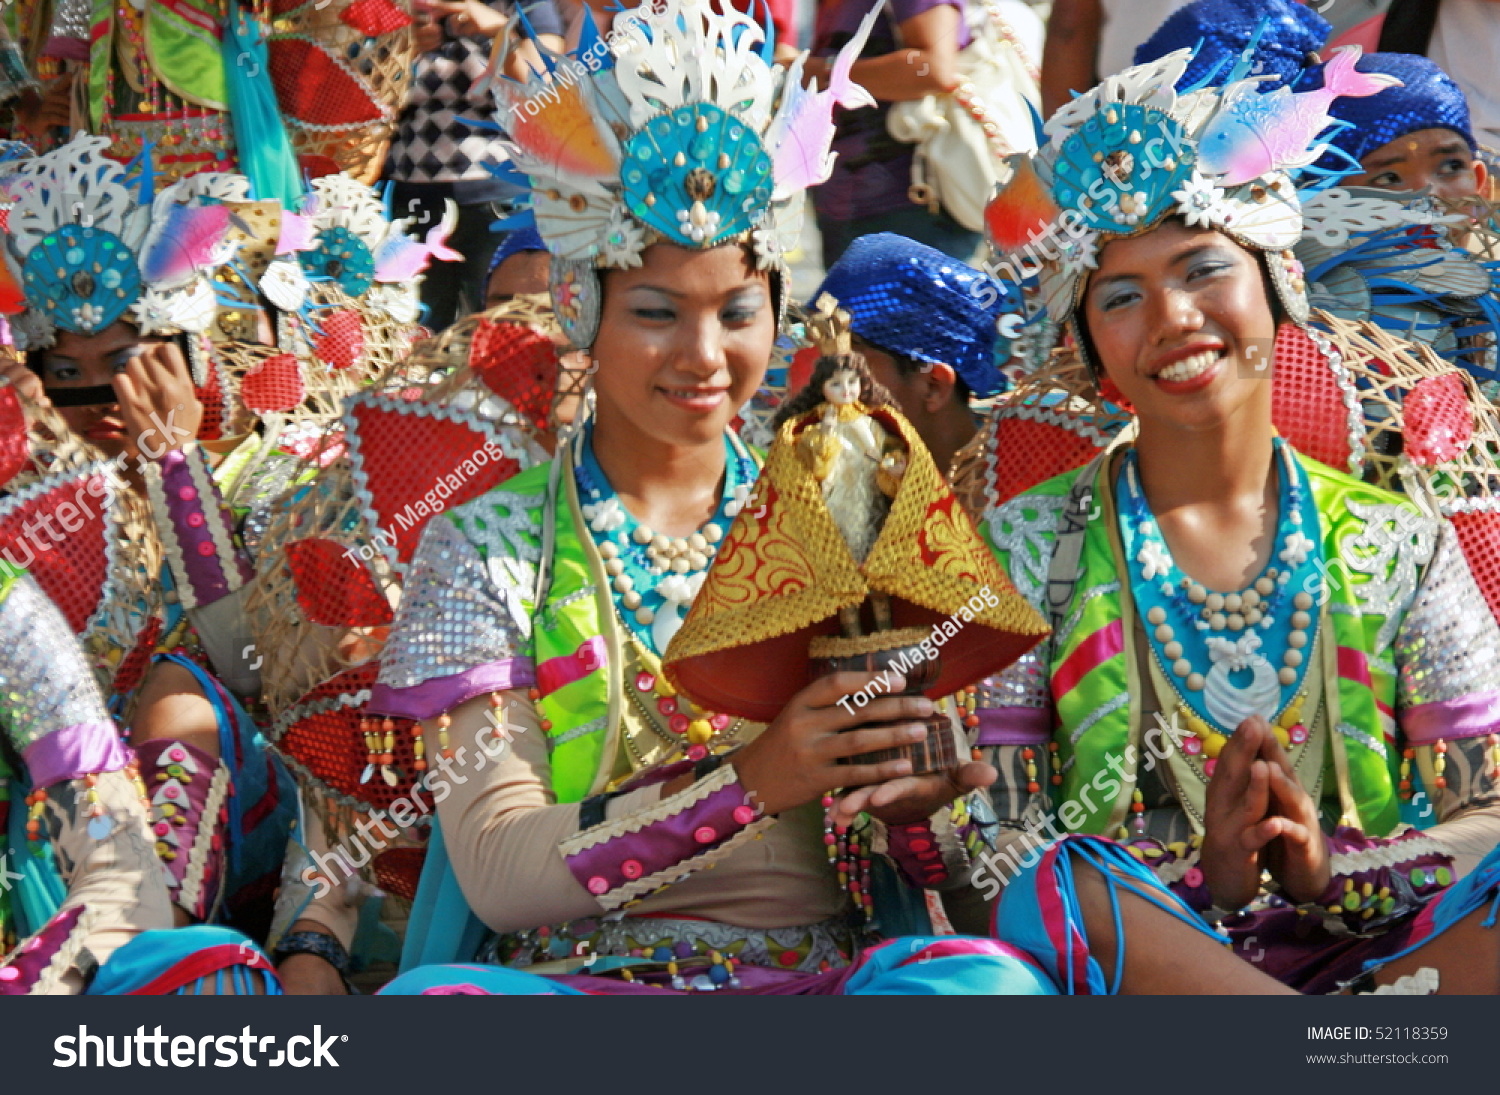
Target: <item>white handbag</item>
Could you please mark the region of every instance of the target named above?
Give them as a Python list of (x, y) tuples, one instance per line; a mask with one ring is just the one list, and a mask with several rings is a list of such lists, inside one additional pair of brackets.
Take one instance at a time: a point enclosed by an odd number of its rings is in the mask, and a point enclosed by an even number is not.
[(959, 85), (953, 92), (890, 105), (886, 123), (889, 133), (899, 141), (916, 144), (909, 199), (936, 212), (941, 208), (960, 225), (975, 232), (983, 229), (983, 209), (1008, 173), (1005, 157), (1037, 148), (1032, 109), (1040, 102), (1037, 69), (1028, 59), (1016, 33), (994, 0), (971, 0), (967, 11), (972, 42), (958, 53)]

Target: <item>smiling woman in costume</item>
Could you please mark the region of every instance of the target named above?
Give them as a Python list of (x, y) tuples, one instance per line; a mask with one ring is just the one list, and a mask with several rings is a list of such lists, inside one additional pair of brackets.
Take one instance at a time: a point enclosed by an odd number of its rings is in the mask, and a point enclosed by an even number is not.
[[(846, 767), (838, 759), (925, 737), (926, 698), (877, 698), (855, 719), (835, 702), (873, 677), (846, 673), (803, 689), (767, 727), (692, 706), (662, 678), (660, 660), (759, 471), (757, 460), (728, 429), (766, 371), (787, 286), (780, 248), (795, 236), (800, 191), (826, 174), (826, 106), (792, 83), (778, 88), (762, 33), (748, 17), (694, 0), (672, 1), (615, 20), (613, 66), (574, 82), (556, 81), (562, 105), (525, 111), (535, 86), (503, 86), (521, 105), (513, 160), (531, 176), (538, 228), (552, 253), (552, 290), (558, 317), (595, 362), (595, 413), (561, 444), (557, 458), (434, 520), (415, 556), (373, 706), (423, 721), (438, 823), (408, 936), (403, 974), (386, 992), (1032, 992), (1046, 989), (1030, 964), (993, 940), (912, 938), (869, 948), (858, 911), (871, 905), (859, 882), (872, 854), (827, 821), (823, 804), (840, 787), (901, 777), (909, 761)], [(553, 142), (551, 109), (571, 120), (585, 110), (591, 139)], [(945, 785), (920, 811), (943, 813), (961, 790)], [(950, 825), (942, 854), (962, 854)], [(891, 726), (838, 733), (878, 718)], [(671, 87), (652, 74), (681, 74)]]
[[(1303, 230), (1297, 196), (1283, 168), (1307, 161), (1314, 120), (1283, 92), (1254, 117), (1236, 106), (1253, 88), (1174, 92), (1191, 54), (1186, 50), (1121, 74), (1053, 116), (1047, 145), (990, 208), (990, 228), (1003, 254), (1076, 209), (1071, 245), (1039, 272), (1050, 324), (1068, 329), (1096, 383), (1136, 421), (1093, 462), (991, 507), (984, 524), (1012, 577), (1054, 621), (1054, 638), (1017, 664), (980, 714), (982, 739), (1002, 776), (992, 790), (1003, 831), (990, 895), (999, 894), (1007, 861), (1015, 868), (996, 909), (996, 934), (1041, 958), (1067, 992), (1333, 992), (1342, 988), (1493, 993), (1500, 989), (1500, 936), (1485, 915), (1500, 882), (1499, 636), (1453, 525), (1419, 506), (1302, 456), (1273, 427), (1273, 386), (1262, 379), (1280, 328), (1309, 321), (1300, 270), (1289, 250)], [(1399, 806), (1415, 784), (1426, 788), (1438, 822), (1423, 832), (1401, 826)], [(1374, 91), (1343, 54), (1328, 64), (1329, 84), (1356, 96)], [(1038, 851), (1024, 833), (1028, 820), (1073, 834)], [(1436, 387), (1466, 393), (1462, 376), (1433, 365)]]

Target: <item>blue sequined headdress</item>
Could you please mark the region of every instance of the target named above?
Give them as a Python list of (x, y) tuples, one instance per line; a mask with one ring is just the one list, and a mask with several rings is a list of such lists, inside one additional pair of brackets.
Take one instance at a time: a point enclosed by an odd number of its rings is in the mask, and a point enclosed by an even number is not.
[(551, 274), (554, 311), (571, 341), (580, 348), (592, 345), (599, 319), (598, 267), (638, 267), (643, 249), (658, 241), (704, 250), (733, 242), (750, 243), (760, 269), (783, 270), (783, 254), (799, 240), (804, 190), (827, 179), (832, 167), (833, 106), (872, 106), (875, 100), (849, 79), (849, 69), (862, 48), (879, 6), (840, 53), (822, 92), (803, 89), (801, 58), (786, 71), (772, 65), (772, 44), (757, 21), (726, 4), (716, 12), (707, 0), (660, 0), (618, 13), (607, 41), (599, 39), (587, 15), (579, 47), (566, 58), (539, 47), (550, 70), (523, 83), (501, 77), (493, 83), (512, 164), (528, 178), (535, 223), (554, 258)]
[(1294, 82), (1308, 65), (1308, 56), (1323, 48), (1333, 27), (1308, 5), (1294, 0), (1197, 0), (1174, 12), (1136, 51), (1135, 64), (1146, 64), (1185, 48), (1196, 50), (1178, 83), (1179, 89), (1196, 85), (1207, 79), (1223, 83), (1247, 49), (1252, 49), (1250, 75), (1276, 77), (1261, 86), (1264, 91)]
[(527, 225), (510, 232), (497, 248), (492, 256), (486, 275), (487, 281), (505, 260), (519, 253), (531, 251), (547, 251), (546, 245), (536, 228), (532, 225)]
[(7, 197), (15, 203), (9, 212), (5, 254), (26, 296), (27, 309), (11, 324), (19, 349), (52, 346), (59, 330), (90, 336), (125, 318), (146, 335), (206, 331), (214, 320), (217, 303), (210, 272), (229, 257), (223, 243), (232, 215), (226, 203), (243, 202), (249, 195), (249, 181), (238, 175), (205, 173), (185, 179), (155, 194), (149, 155), (127, 168), (106, 156), (109, 140), (84, 134), (45, 155), (6, 165), (3, 182)]
[(883, 350), (920, 362), (949, 364), (976, 396), (984, 399), (1002, 391), (1006, 384), (994, 361), (998, 324), (1005, 314), (1003, 291), (986, 275), (924, 244), (888, 232), (858, 237), (829, 271), (812, 300), (830, 293), (850, 316), (853, 332)]
[[(1378, 148), (1409, 133), (1428, 128), (1447, 128), (1461, 135), (1472, 150), (1477, 150), (1466, 97), (1454, 80), (1436, 64), (1423, 56), (1393, 53), (1372, 53), (1362, 58), (1356, 68), (1362, 72), (1390, 76), (1402, 82), (1370, 97), (1337, 100), (1330, 114), (1349, 125), (1329, 138), (1329, 143), (1358, 162)], [(1298, 82), (1298, 90), (1322, 88), (1325, 65), (1310, 68)], [(1350, 165), (1331, 155), (1320, 165), (1347, 169)]]

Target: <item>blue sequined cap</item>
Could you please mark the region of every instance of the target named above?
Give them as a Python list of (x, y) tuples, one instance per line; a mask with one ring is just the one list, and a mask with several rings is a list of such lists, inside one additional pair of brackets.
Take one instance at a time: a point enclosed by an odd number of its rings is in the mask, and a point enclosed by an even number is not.
[[(1329, 138), (1329, 143), (1359, 161), (1376, 149), (1409, 133), (1428, 128), (1448, 128), (1460, 134), (1472, 149), (1478, 149), (1471, 128), (1469, 107), (1462, 91), (1449, 75), (1426, 57), (1396, 53), (1373, 53), (1361, 58), (1356, 67), (1359, 72), (1388, 74), (1401, 80), (1403, 86), (1391, 87), (1367, 98), (1342, 98), (1335, 100), (1328, 113), (1351, 125)], [(1323, 65), (1309, 69), (1296, 87), (1299, 92), (1323, 87)], [(1349, 166), (1328, 155), (1317, 166), (1335, 168)]]
[(486, 281), (504, 261), (515, 254), (528, 251), (546, 251), (547, 247), (534, 225), (528, 225), (509, 233), (497, 248), (492, 257), (486, 276)]
[(1135, 64), (1149, 63), (1182, 48), (1201, 46), (1178, 83), (1179, 90), (1194, 86), (1217, 71), (1216, 83), (1223, 83), (1251, 41), (1262, 19), (1269, 23), (1255, 51), (1250, 75), (1274, 75), (1279, 79), (1261, 84), (1264, 91), (1295, 81), (1307, 65), (1307, 55), (1322, 49), (1332, 31), (1330, 24), (1308, 6), (1295, 0), (1197, 0), (1173, 13), (1136, 51)]
[(888, 352), (926, 363), (945, 363), (953, 367), (977, 398), (995, 396), (1007, 386), (994, 361), (998, 322), (1005, 314), (1005, 295), (988, 276), (935, 249), (893, 233), (878, 233), (857, 238), (829, 271), (812, 300), (830, 293), (850, 315), (853, 332)]

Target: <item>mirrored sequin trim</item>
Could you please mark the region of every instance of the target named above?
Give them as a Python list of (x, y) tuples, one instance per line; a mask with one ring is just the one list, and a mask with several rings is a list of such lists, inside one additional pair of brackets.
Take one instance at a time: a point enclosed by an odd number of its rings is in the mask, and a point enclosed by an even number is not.
[(1083, 736), (1100, 720), (1112, 714), (1128, 704), (1130, 699), (1128, 692), (1121, 692), (1096, 708), (1085, 717), (1072, 732), (1070, 736), (1071, 743), (1076, 746)]
[[(413, 687), (429, 680), (450, 676), (507, 658), (531, 656), (528, 619), (516, 587), (497, 588), (493, 573), (472, 542), (453, 523), (438, 517), (427, 525), (409, 566), (402, 601), (382, 659), (379, 682), (396, 689)], [(528, 625), (525, 629), (517, 622), (517, 610)]]
[(1050, 706), (1049, 676), (1040, 656), (1034, 650), (1028, 652), (1005, 669), (980, 683), (977, 698), (977, 706), (982, 709), (1017, 707), (1042, 709)]
[(1500, 632), (1471, 573), (1452, 526), (1443, 524), (1435, 554), (1395, 638), (1395, 650), (1399, 673), (1399, 703), (1408, 707), (1484, 693), (1500, 693)]
[(571, 729), (553, 738), (549, 738), (549, 742), (554, 748), (578, 738), (604, 730), (608, 724), (607, 716), (601, 716)]
[(0, 645), (0, 726), (19, 751), (43, 737), (64, 727), (109, 721), (98, 687), (62, 614), (29, 575), (18, 579), (0, 607), (0, 634), (6, 638)]
[(1341, 722), (1337, 726), (1338, 732), (1343, 736), (1362, 745), (1366, 748), (1383, 758), (1388, 754), (1384, 742), (1365, 731), (1349, 723)]
[(1121, 584), (1117, 580), (1090, 587), (1077, 599), (1078, 606), (1065, 621), (1051, 641), (1056, 649), (1066, 649), (1069, 638), (1078, 624), (1089, 601), (1097, 597), (1116, 594), (1121, 590)]
[(1022, 495), (988, 511), (986, 520), (992, 542), (997, 550), (1008, 553), (1008, 573), (1018, 592), (1040, 612), (1046, 612), (1043, 600), (1057, 530), (1068, 500), (1067, 496), (1049, 497)]

